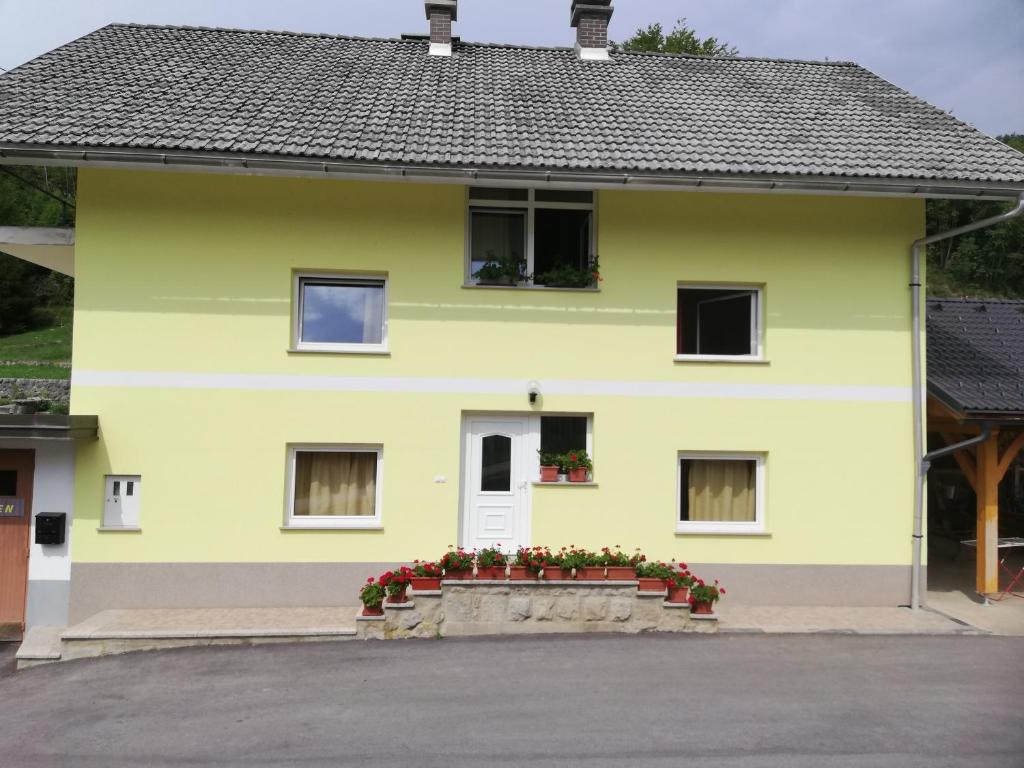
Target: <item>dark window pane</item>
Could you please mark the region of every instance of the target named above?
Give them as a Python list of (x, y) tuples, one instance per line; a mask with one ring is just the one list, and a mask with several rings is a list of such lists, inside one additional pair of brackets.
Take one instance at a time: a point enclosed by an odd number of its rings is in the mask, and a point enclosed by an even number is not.
[(471, 258), (470, 275), (474, 274), (487, 262), (509, 263), (525, 259), (526, 215), (524, 211), (512, 211), (473, 209), (471, 213)]
[(730, 355), (755, 355), (752, 336), (752, 314), (754, 310), (755, 294), (751, 291), (681, 288), (678, 292), (678, 333), (677, 354)]
[(499, 201), (528, 201), (528, 189), (471, 187), (469, 193), (470, 199), (476, 200)]
[(512, 438), (501, 435), (492, 435), (482, 438), (481, 479), (481, 491), (511, 491), (511, 456)]
[(360, 344), (381, 344), (383, 339), (384, 289), (383, 282), (330, 282), (302, 281), (302, 316), (301, 341), (309, 343)]
[(17, 496), (17, 471), (13, 470), (0, 470), (0, 496)]
[(553, 453), (560, 454), (575, 450), (585, 450), (587, 445), (587, 417), (567, 416), (569, 417), (545, 416), (541, 418), (541, 445), (540, 450), (544, 453)]
[(583, 270), (587, 268), (590, 258), (590, 233), (592, 212), (576, 210), (555, 210), (537, 209), (535, 215), (534, 274), (540, 276), (554, 268), (567, 265), (575, 269)]
[(572, 203), (593, 204), (593, 193), (588, 191), (552, 190), (536, 190), (534, 199), (538, 202), (549, 202)]

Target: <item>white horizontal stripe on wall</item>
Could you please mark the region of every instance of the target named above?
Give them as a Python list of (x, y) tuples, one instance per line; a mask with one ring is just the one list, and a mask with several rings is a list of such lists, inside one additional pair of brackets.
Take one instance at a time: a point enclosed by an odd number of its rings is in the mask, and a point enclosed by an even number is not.
[[(72, 370), (72, 387), (146, 388), (234, 390), (421, 393), (432, 394), (527, 394), (528, 380), (424, 377), (346, 377), (176, 372), (102, 371)], [(741, 399), (882, 402), (911, 402), (910, 387), (715, 383), (578, 380), (541, 380), (541, 393), (552, 395), (669, 398), (708, 399)]]

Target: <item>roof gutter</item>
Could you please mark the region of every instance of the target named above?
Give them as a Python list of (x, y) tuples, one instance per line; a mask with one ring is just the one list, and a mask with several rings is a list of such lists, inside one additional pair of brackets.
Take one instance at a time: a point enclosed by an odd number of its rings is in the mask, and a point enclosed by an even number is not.
[(457, 167), (326, 160), (287, 156), (171, 151), (159, 152), (122, 148), (43, 147), (36, 145), (0, 145), (0, 165), (48, 165), (169, 170), (247, 175), (277, 175), (375, 180), (402, 180), (425, 183), (452, 183), (595, 188), (682, 189), (710, 191), (764, 192), (807, 194), (956, 198), (991, 200), (1015, 200), (1023, 191), (1020, 184), (956, 182), (892, 178), (750, 174), (690, 174), (686, 173), (642, 174), (601, 170), (559, 170), (477, 167)]
[[(911, 587), (911, 609), (918, 610), (921, 605), (921, 581), (924, 499), (926, 478), (931, 458), (982, 442), (980, 436), (932, 454), (925, 454), (923, 366), (922, 341), (922, 302), (921, 261), (925, 246), (971, 232), (994, 226), (1012, 219), (1024, 213), (1024, 194), (1022, 192), (1015, 207), (1002, 214), (916, 240), (912, 245), (910, 273), (912, 332), (912, 398), (914, 433), (914, 453), (915, 471)], [(986, 424), (982, 433), (990, 432), (991, 426)]]

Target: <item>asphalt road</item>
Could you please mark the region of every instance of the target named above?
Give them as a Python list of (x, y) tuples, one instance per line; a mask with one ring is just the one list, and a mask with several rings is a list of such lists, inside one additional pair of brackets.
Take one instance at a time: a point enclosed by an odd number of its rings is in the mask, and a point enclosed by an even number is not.
[(36, 766), (384, 766), (461, 768), (475, 766), (592, 766), (596, 768), (705, 766), (815, 768), (892, 766), (902, 768), (956, 766), (1021, 768), (1024, 760), (1024, 639), (997, 637), (722, 636), (674, 636), (535, 638), (323, 644), (180, 650), (65, 663), (0, 677), (0, 765), (21, 768)]

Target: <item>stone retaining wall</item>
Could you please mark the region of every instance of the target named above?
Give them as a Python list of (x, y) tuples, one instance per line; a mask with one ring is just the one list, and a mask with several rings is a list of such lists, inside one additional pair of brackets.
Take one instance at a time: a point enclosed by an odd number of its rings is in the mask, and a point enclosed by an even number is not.
[(624, 582), (597, 581), (593, 582), (444, 581), (440, 592), (411, 592), (409, 602), (402, 604), (385, 604), (385, 616), (377, 618), (358, 616), (357, 636), (367, 639), (433, 638), (445, 636), (606, 632), (629, 633), (650, 632), (717, 632), (717, 619), (713, 616), (697, 618), (691, 615), (688, 604), (666, 604), (664, 592), (638, 592), (636, 581)]
[(56, 403), (65, 404), (69, 403), (70, 381), (66, 379), (35, 379), (13, 378), (0, 378), (0, 400), (16, 400), (41, 399)]

